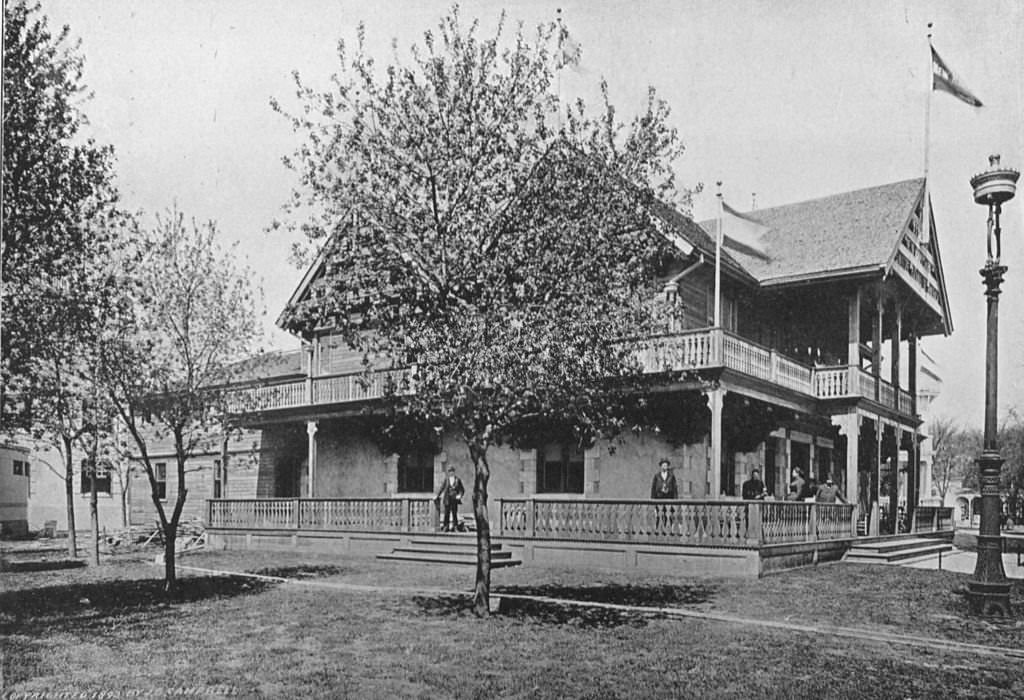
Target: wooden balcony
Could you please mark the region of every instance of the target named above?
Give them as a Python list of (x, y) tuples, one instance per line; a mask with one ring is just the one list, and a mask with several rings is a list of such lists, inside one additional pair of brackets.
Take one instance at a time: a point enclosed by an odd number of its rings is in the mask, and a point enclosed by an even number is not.
[[(809, 367), (722, 329), (702, 329), (632, 341), (637, 347), (637, 358), (647, 373), (686, 370), (705, 370), (725, 368), (817, 399), (867, 398), (910, 416), (913, 404), (911, 395), (855, 366)], [(377, 371), (368, 377), (362, 372), (315, 377), (311, 379), (269, 384), (235, 390), (231, 402), (232, 410), (238, 414), (362, 402), (382, 398), (389, 382), (401, 383), (411, 370)]]

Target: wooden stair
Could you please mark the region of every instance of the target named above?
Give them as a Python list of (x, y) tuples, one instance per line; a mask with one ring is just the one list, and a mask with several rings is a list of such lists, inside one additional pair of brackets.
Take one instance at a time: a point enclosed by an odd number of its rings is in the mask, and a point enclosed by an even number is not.
[[(377, 555), (378, 559), (461, 565), (475, 565), (477, 561), (477, 543), (475, 534), (463, 534), (452, 533), (444, 535), (428, 536), (412, 539), (408, 544), (394, 548), (390, 553)], [(491, 569), (521, 565), (522, 561), (513, 557), (512, 552), (504, 549), (502, 544), (491, 543)]]
[(897, 564), (906, 564), (953, 550), (953, 546), (944, 540), (909, 537), (896, 539), (888, 538), (866, 542), (862, 542), (852, 545), (844, 557), (842, 561), (858, 563)]

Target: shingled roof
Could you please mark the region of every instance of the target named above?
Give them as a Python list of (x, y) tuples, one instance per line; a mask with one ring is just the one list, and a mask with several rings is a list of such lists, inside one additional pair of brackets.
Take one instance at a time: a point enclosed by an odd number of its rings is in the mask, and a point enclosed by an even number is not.
[[(763, 285), (824, 278), (883, 268), (888, 265), (899, 238), (923, 194), (924, 178), (917, 178), (772, 208), (757, 210), (743, 215), (768, 227), (762, 238), (766, 255), (754, 255), (739, 249), (727, 249), (731, 256)], [(700, 222), (705, 231), (714, 234), (716, 221)]]

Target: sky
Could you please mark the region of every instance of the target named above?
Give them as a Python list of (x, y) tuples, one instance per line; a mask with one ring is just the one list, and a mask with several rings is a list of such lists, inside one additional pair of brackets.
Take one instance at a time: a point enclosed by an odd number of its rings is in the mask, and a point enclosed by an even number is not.
[[(725, 200), (737, 209), (765, 208), (924, 175), (929, 63), (927, 24), (933, 22), (934, 45), (953, 72), (985, 105), (977, 110), (944, 93), (932, 94), (928, 179), (954, 325), (952, 336), (926, 338), (922, 344), (944, 381), (933, 411), (967, 426), (981, 426), (984, 408), (985, 299), (978, 271), (985, 262), (985, 209), (973, 203), (970, 177), (988, 168), (988, 154), (1001, 153), (1003, 166), (1024, 167), (1024, 4), (1016, 0), (911, 1), (735, 0), (580, 0), (504, 2), (464, 0), (462, 17), (479, 19), (485, 33), (495, 28), (500, 12), (528, 27), (555, 19), (557, 8), (583, 52), (580, 68), (562, 80), (562, 93), (595, 102), (600, 79), (607, 78), (612, 99), (624, 116), (643, 107), (649, 84), (667, 101), (687, 152), (676, 166), (681, 186), (706, 185), (693, 207), (697, 219), (713, 217), (715, 183), (721, 181)], [(338, 69), (337, 40), (355, 41), (357, 23), (365, 22), (369, 53), (387, 61), (392, 38), (403, 48), (419, 40), (451, 7), (446, 1), (237, 0), (160, 2), (41, 0), (53, 26), (69, 24), (85, 58), (84, 80), (94, 95), (85, 105), (91, 137), (115, 147), (124, 204), (152, 216), (174, 205), (200, 221), (215, 220), (224, 243), (234, 243), (262, 285), (266, 307), (266, 348), (296, 348), (298, 342), (272, 325), (304, 271), (289, 262), (290, 234), (268, 233), (295, 181), (280, 160), (299, 143), (288, 122), (269, 107), (272, 96), (287, 108), (297, 106), (292, 73), (321, 88)], [(1024, 182), (1021, 197), (1003, 207), (1003, 263), (1009, 267), (1000, 300), (999, 411), (1024, 407)]]

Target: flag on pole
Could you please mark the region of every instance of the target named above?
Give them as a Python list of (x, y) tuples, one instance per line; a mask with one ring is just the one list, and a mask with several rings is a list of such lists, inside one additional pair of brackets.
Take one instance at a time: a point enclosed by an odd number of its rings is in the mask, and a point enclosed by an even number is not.
[(764, 239), (764, 235), (770, 228), (748, 215), (739, 212), (726, 203), (723, 198), (722, 205), (723, 214), (722, 221), (722, 245), (737, 251), (763, 258), (768, 259), (767, 249)]
[(958, 81), (952, 72), (932, 46), (931, 51), (933, 80), (931, 89), (945, 91), (960, 100), (974, 107), (980, 107), (984, 104)]

